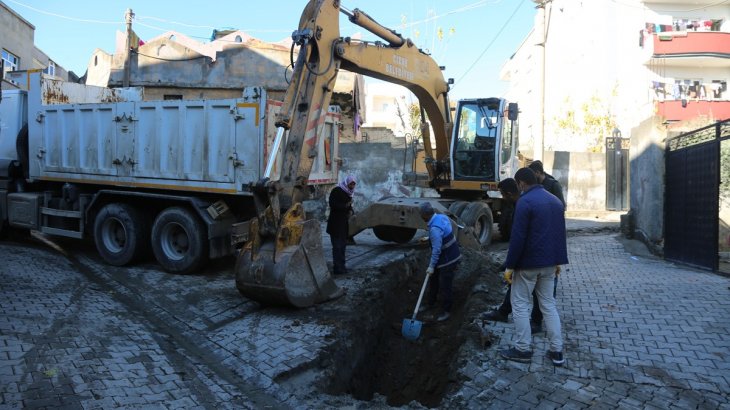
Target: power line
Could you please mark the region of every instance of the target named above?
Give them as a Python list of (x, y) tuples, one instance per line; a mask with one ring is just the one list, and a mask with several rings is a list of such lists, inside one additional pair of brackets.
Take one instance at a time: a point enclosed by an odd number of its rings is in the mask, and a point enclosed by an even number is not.
[(479, 61), (491, 47), (496, 41), (504, 30), (509, 24), (523, 4), (526, 0), (522, 0), (515, 9), (508, 19), (507, 19), (491, 41), (490, 41), (482, 52), (471, 65), (461, 77), (459, 78), (451, 89), (453, 90), (460, 82), (476, 65)]
[(118, 21), (105, 21), (99, 20), (78, 18), (59, 14), (35, 8), (26, 4), (19, 2), (15, 0), (5, 0), (11, 3), (24, 7), (39, 13), (52, 16), (69, 20), (74, 21), (90, 23), (103, 24), (125, 24), (125, 21), (122, 20)]

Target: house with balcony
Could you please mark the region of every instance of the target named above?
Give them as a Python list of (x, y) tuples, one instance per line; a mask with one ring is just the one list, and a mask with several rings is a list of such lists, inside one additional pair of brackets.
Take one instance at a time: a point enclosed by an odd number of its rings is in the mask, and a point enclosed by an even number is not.
[[(532, 0), (538, 6), (534, 28), (501, 71), (502, 79), (509, 82), (505, 97), (520, 104), (520, 150), (529, 157), (542, 153), (545, 166), (567, 187), (568, 208), (573, 210), (576, 203), (599, 210), (607, 190), (594, 185), (612, 178), (607, 173), (608, 139), (619, 135), (625, 140), (619, 145), (628, 147), (629, 165), (624, 171), (629, 175), (630, 207), (634, 214), (636, 232), (648, 242), (661, 243), (663, 236), (663, 212), (664, 182), (664, 145), (667, 138), (730, 117), (730, 3), (713, 0), (632, 0), (610, 1)], [(581, 157), (591, 157), (580, 166), (577, 159)], [(584, 189), (591, 180), (595, 189)]]
[(720, 120), (730, 118), (730, 92), (727, 85), (730, 80), (730, 5), (720, 5), (712, 1), (684, 1), (648, 0), (643, 2), (647, 9), (645, 26), (641, 31), (641, 41), (646, 49), (647, 60), (645, 64), (653, 75), (651, 86), (656, 114), (669, 124), (691, 122), (694, 126), (697, 122)]

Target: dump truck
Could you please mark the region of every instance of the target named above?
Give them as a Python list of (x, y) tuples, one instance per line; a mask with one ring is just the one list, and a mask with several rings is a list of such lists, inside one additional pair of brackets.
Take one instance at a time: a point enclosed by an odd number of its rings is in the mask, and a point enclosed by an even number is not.
[[(300, 203), (307, 193), (307, 179), (313, 164), (312, 146), (316, 146), (324, 108), (328, 106), (338, 71), (342, 69), (406, 87), (418, 98), (421, 108), (421, 120), (427, 175), (411, 174), (406, 181), (435, 189), (439, 196), (434, 198), (391, 198), (375, 203), (350, 219), (350, 235), (371, 227), (378, 238), (388, 241), (408, 242), (418, 230), (428, 228), (417, 212), (421, 203), (429, 201), (435, 210), (450, 215), (459, 242), (466, 247), (486, 247), (491, 240), (494, 215), (502, 212), (503, 204), (497, 186), (499, 180), (513, 175), (520, 164), (518, 152), (518, 105), (499, 98), (475, 98), (458, 101), (453, 116), (448, 97), (449, 86), (454, 81), (444, 79), (442, 69), (431, 56), (416, 47), (412, 41), (381, 25), (363, 11), (345, 9), (339, 0), (309, 0), (301, 15), (299, 25), (292, 35), (292, 54), (298, 46), (297, 61), (292, 60), (293, 74), (275, 125), (279, 128), (275, 145), (284, 148), (273, 150), (270, 163), (280, 154), (284, 162), (278, 179), (266, 174), (253, 190), (258, 216), (236, 226), (237, 237), (245, 242), (235, 266), (236, 284), (242, 296), (263, 302), (305, 307), (339, 297), (343, 292), (332, 279), (324, 259), (319, 222), (307, 218)], [(369, 42), (341, 36), (339, 21), (341, 13), (357, 25), (379, 37), (382, 41)], [(282, 137), (285, 131), (289, 133), (286, 141)]]
[[(264, 164), (275, 137), (274, 116), (281, 106), (281, 102), (269, 100), (263, 87), (246, 87), (239, 98), (214, 100), (143, 101), (143, 89), (107, 89), (44, 78), (40, 71), (9, 72), (7, 80), (17, 84), (17, 89), (3, 90), (0, 105), (0, 234), (11, 229), (36, 230), (46, 234), (75, 238), (93, 238), (99, 254), (107, 264), (122, 266), (134, 262), (151, 250), (158, 263), (167, 271), (178, 273), (194, 272), (207, 260), (235, 253), (233, 226), (256, 215), (251, 186), (261, 179), (266, 165), (275, 176), (281, 168), (281, 163)], [(337, 107), (326, 106), (322, 112), (317, 145), (312, 147), (313, 163), (310, 185), (333, 186), (337, 181), (340, 114)]]

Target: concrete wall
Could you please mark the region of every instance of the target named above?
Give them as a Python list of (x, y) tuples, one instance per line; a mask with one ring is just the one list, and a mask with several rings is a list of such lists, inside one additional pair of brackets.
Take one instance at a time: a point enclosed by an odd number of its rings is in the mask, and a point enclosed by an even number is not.
[[(354, 203), (357, 211), (385, 196), (407, 197), (436, 196), (436, 191), (429, 189), (421, 189), (403, 185), (402, 180), (403, 170), (411, 171), (412, 159), (410, 155), (406, 158), (404, 168), (404, 149), (385, 143), (340, 143), (340, 152), (343, 162), (340, 173), (340, 181), (350, 174), (354, 175), (358, 181)], [(606, 187), (605, 154), (598, 153), (554, 152), (547, 152), (544, 159), (545, 170), (557, 178), (563, 187), (568, 209), (573, 210), (605, 210)]]
[(606, 159), (605, 154), (601, 153), (554, 151), (546, 151), (543, 155), (543, 163), (545, 171), (553, 176), (561, 183), (568, 210), (606, 210)]
[[(353, 202), (354, 207), (356, 211), (361, 210), (371, 203), (387, 196), (408, 197), (435, 196), (435, 190), (416, 188), (403, 185), (402, 180), (404, 165), (404, 148), (394, 148), (388, 143), (340, 143), (340, 155), (343, 161), (340, 171), (340, 180), (351, 174), (355, 176), (358, 182)], [(405, 171), (411, 171), (412, 157), (405, 158)]]
[(657, 251), (663, 247), (664, 203), (665, 151), (665, 139), (667, 135), (665, 127), (656, 118), (647, 120), (632, 130), (632, 136), (630, 152), (630, 212), (633, 225), (633, 235), (642, 240), (653, 249)]

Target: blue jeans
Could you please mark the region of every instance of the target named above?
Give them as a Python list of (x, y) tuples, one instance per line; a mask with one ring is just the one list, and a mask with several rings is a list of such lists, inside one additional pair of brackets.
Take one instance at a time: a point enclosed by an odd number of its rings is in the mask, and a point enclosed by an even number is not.
[(442, 268), (436, 268), (435, 271), (429, 280), (429, 290), (428, 305), (433, 306), (436, 304), (438, 296), (441, 296), (442, 307), (444, 312), (450, 312), (453, 302), (453, 280), (458, 266), (458, 262)]
[(556, 305), (554, 293), (555, 266), (542, 268), (515, 270), (513, 276), (511, 299), (515, 326), (514, 347), (521, 351), (532, 351), (531, 344), (530, 312), (532, 308), (532, 292), (535, 291), (544, 319), (546, 333), (551, 351), (562, 352), (563, 345), (560, 320)]

